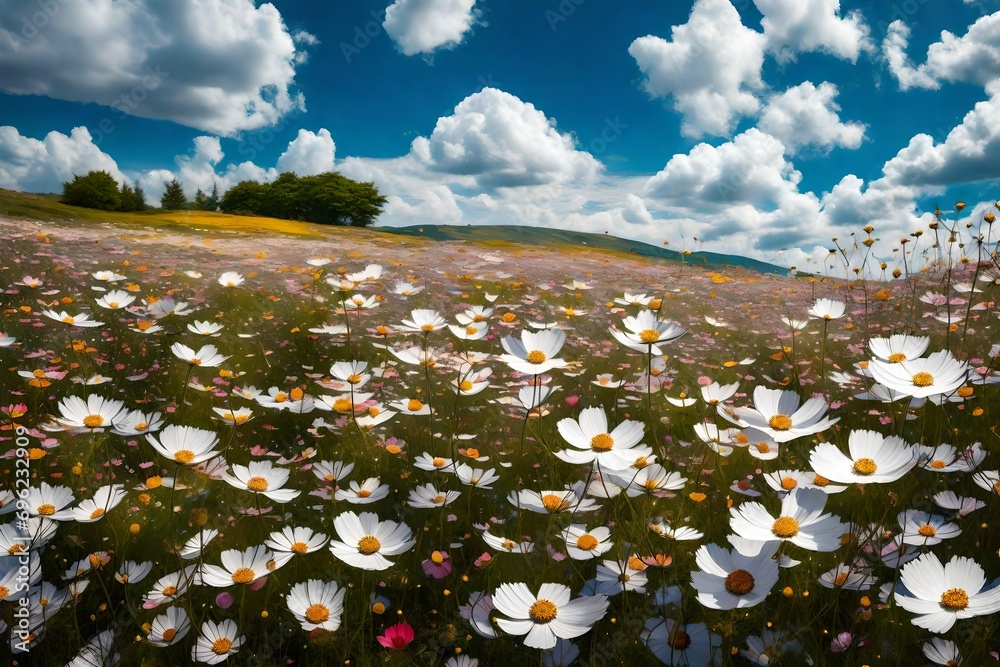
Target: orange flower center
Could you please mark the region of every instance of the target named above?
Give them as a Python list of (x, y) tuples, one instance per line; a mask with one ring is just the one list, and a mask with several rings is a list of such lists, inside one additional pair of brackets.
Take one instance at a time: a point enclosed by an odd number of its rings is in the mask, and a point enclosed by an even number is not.
[(602, 433), (594, 436), (591, 441), (591, 449), (596, 452), (606, 452), (611, 450), (614, 445), (614, 440), (608, 433)]
[(459, 387), (461, 391), (470, 391), (474, 386), (472, 382), (468, 380), (464, 380), (460, 383)]
[(660, 336), (659, 330), (651, 329), (645, 329), (639, 333), (639, 337), (642, 342), (647, 343), (653, 343), (659, 340)]
[(358, 542), (358, 550), (361, 554), (370, 555), (378, 551), (382, 547), (379, 539), (373, 536), (365, 536)]
[(169, 628), (162, 632), (162, 640), (165, 642), (169, 642), (173, 640), (177, 632), (175, 628)]
[(927, 387), (933, 385), (934, 381), (933, 376), (929, 373), (922, 371), (913, 375), (912, 380), (912, 384), (917, 387)]
[(446, 463), (444, 459), (439, 457), (434, 457), (432, 461), (432, 465), (437, 468), (443, 467)]
[(224, 637), (218, 639), (213, 642), (211, 649), (216, 655), (223, 655), (228, 653), (232, 645), (232, 641), (229, 639)]
[(291, 551), (299, 554), (303, 554), (308, 552), (308, 545), (305, 543), (300, 541), (292, 544), (291, 547)]
[(535, 623), (542, 624), (549, 623), (557, 617), (558, 611), (557, 606), (549, 600), (543, 599), (539, 599), (531, 605), (528, 612), (530, 617)]
[(174, 453), (174, 458), (178, 463), (185, 464), (192, 462), (195, 456), (193, 451), (184, 449), (185, 450), (179, 450)]
[(597, 548), (599, 541), (592, 535), (588, 534), (584, 534), (577, 539), (576, 546), (580, 549), (586, 551), (591, 551)]
[(83, 424), (84, 426), (91, 429), (100, 427), (104, 422), (104, 418), (100, 415), (89, 415), (83, 418)]
[(434, 330), (434, 325), (430, 323), (426, 323), (420, 326), (421, 330), (426, 332), (430, 332)]
[(168, 585), (170, 586), (165, 587), (161, 592), (163, 596), (171, 596), (175, 595), (177, 591), (177, 587), (172, 585)]
[(438, 551), (434, 551), (431, 555), (431, 560), (434, 564), (439, 565), (443, 563), (444, 557), (442, 553)]
[(545, 353), (539, 350), (534, 350), (529, 352), (526, 356), (526, 361), (533, 364), (541, 364), (546, 361), (547, 357)]
[(785, 477), (781, 479), (781, 485), (782, 489), (787, 490), (791, 490), (797, 487), (798, 483), (796, 479), (792, 477)]
[(310, 623), (317, 624), (325, 622), (330, 618), (329, 610), (326, 606), (317, 603), (309, 606), (305, 612), (305, 617)]
[(268, 490), (268, 482), (266, 478), (262, 477), (252, 477), (247, 482), (247, 488), (252, 491), (257, 492), (262, 492)]
[(691, 645), (692, 641), (691, 637), (684, 630), (676, 629), (668, 639), (668, 642), (673, 649), (678, 650), (685, 650)]
[(410, 399), (407, 404), (407, 408), (409, 411), (416, 412), (422, 409), (424, 404), (418, 399)]
[(55, 506), (51, 504), (46, 503), (41, 505), (37, 508), (37, 512), (39, 515), (46, 516), (54, 514), (56, 510)]
[(941, 604), (946, 608), (952, 610), (962, 610), (968, 607), (970, 601), (967, 593), (963, 589), (957, 588), (953, 588), (944, 592), (941, 597)]
[(778, 413), (771, 417), (768, 423), (771, 428), (777, 431), (786, 431), (792, 428), (792, 419), (787, 415)]
[(255, 573), (251, 568), (242, 567), (235, 570), (232, 574), (232, 580), (238, 584), (249, 584), (255, 579)]
[(91, 513), (90, 518), (92, 519), (96, 519), (103, 515), (106, 511), (102, 508), (97, 508)]
[(772, 533), (777, 537), (784, 539), (792, 538), (798, 534), (799, 530), (799, 522), (792, 517), (781, 517), (775, 521), (772, 527)]
[(936, 469), (942, 469), (946, 467), (946, 462), (937, 458), (930, 463), (930, 467)]
[(571, 505), (570, 501), (560, 496), (553, 494), (547, 494), (541, 497), (544, 508), (551, 513), (556, 513), (568, 509)]
[(814, 476), (813, 485), (820, 487), (824, 487), (830, 484), (830, 480), (818, 474)]
[(928, 537), (932, 537), (936, 536), (936, 529), (930, 525), (926, 524), (919, 527), (918, 532), (921, 536)]
[(743, 569), (737, 569), (732, 572), (726, 577), (724, 585), (727, 591), (734, 595), (745, 595), (753, 590), (755, 585), (755, 579), (749, 572)]
[(365, 489), (360, 489), (357, 493), (357, 497), (362, 498), (367, 498), (371, 496), (371, 492), (369, 490)]
[(853, 469), (856, 474), (866, 476), (874, 474), (877, 470), (878, 467), (872, 458), (864, 457), (856, 460), (853, 464)]
[(285, 392), (278, 392), (274, 397), (275, 402), (279, 403), (283, 403), (287, 400), (288, 396)]
[(887, 358), (890, 363), (899, 363), (906, 360), (907, 358), (906, 354), (899, 352), (890, 354)]

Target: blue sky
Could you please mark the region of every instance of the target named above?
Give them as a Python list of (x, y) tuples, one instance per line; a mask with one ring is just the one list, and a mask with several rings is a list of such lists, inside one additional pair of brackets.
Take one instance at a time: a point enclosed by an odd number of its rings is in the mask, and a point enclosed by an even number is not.
[(354, 179), (373, 180), (390, 200), (379, 224), (525, 224), (604, 232), (676, 247), (733, 252), (799, 267), (825, 255), (829, 242), (873, 223), (879, 236), (895, 240), (927, 222), (927, 211), (966, 199), (974, 216), (993, 202), (1000, 139), (1000, 43), (1000, 3), (989, 0), (906, 0), (895, 2), (839, 0), (425, 0), (253, 3), (248, 0), (11, 0), (0, 3), (0, 187), (55, 192), (72, 174), (98, 168), (143, 185), (152, 202), (174, 176), (189, 190), (228, 187), (245, 178), (269, 180), (285, 169), (305, 174), (336, 168)]

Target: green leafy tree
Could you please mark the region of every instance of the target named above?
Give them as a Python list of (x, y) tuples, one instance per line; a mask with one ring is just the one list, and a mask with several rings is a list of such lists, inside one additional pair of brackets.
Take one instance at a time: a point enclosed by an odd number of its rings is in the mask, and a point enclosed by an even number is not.
[(61, 201), (66, 204), (109, 211), (119, 210), (121, 203), (121, 195), (118, 184), (110, 173), (103, 171), (91, 171), (85, 176), (76, 175), (72, 181), (63, 183), (63, 195)]
[(177, 179), (175, 179), (167, 185), (164, 193), (161, 198), (161, 207), (165, 210), (180, 210), (185, 208), (188, 202), (181, 185)]
[(241, 214), (260, 215), (259, 211), (267, 197), (268, 186), (252, 181), (242, 181), (226, 192), (220, 201), (219, 206), (221, 211), (232, 214)]
[(374, 224), (386, 201), (385, 197), (379, 194), (374, 183), (354, 181), (336, 172), (328, 172), (312, 176), (300, 177), (293, 173), (281, 173), (271, 184), (261, 184), (245, 180), (226, 193), (220, 203), (221, 210), (228, 213), (247, 212), (257, 215), (335, 225), (346, 225), (366, 227)]

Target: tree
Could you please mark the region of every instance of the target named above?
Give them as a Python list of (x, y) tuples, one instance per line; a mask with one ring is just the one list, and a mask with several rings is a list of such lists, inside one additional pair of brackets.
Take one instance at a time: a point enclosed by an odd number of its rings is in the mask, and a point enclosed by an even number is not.
[(293, 173), (281, 173), (271, 184), (261, 184), (251, 181), (241, 182), (225, 194), (219, 206), (226, 213), (245, 213), (325, 224), (361, 226), (372, 226), (386, 201), (372, 182), (356, 182), (336, 172), (328, 172), (312, 176), (300, 177)]
[(208, 196), (198, 187), (193, 202), (193, 207), (198, 210), (205, 210), (208, 200)]
[(226, 213), (235, 214), (248, 214), (253, 215), (258, 213), (262, 206), (267, 194), (267, 186), (253, 181), (242, 181), (225, 193), (219, 203), (220, 210)]
[(133, 190), (133, 211), (145, 211), (148, 207), (145, 200), (145, 195), (140, 185), (137, 182)]
[(187, 200), (181, 185), (177, 179), (175, 179), (167, 185), (164, 193), (161, 198), (161, 207), (165, 210), (179, 210), (185, 208), (187, 204)]
[(220, 199), (217, 183), (213, 183), (213, 186), (211, 194), (206, 201), (205, 210), (212, 211), (218, 211)]
[(121, 203), (121, 196), (118, 184), (110, 173), (103, 171), (91, 171), (85, 176), (75, 175), (73, 181), (63, 183), (63, 196), (61, 200), (65, 204), (110, 211), (118, 210)]

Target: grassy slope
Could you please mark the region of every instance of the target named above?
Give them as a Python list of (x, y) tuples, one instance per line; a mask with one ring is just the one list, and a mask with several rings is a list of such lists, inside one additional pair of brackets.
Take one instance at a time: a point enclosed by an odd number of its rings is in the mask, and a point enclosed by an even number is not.
[[(787, 269), (752, 259), (714, 253), (694, 252), (687, 255), (668, 249), (612, 236), (561, 230), (506, 225), (488, 226), (448, 226), (429, 224), (402, 228), (383, 227), (378, 230), (351, 228), (350, 233), (369, 240), (391, 234), (396, 238), (425, 239), (436, 241), (463, 241), (487, 248), (504, 248), (516, 252), (516, 244), (554, 248), (571, 254), (579, 251), (649, 257), (708, 267), (739, 266), (765, 273), (786, 273)], [(270, 234), (283, 234), (321, 238), (342, 232), (342, 228), (264, 217), (237, 216), (205, 211), (176, 211), (166, 212), (155, 210), (139, 213), (110, 212), (65, 205), (59, 202), (59, 195), (38, 195), (0, 189), (0, 215), (35, 220), (83, 220), (98, 223), (113, 223), (122, 227), (145, 228), (154, 226), (162, 230)]]

